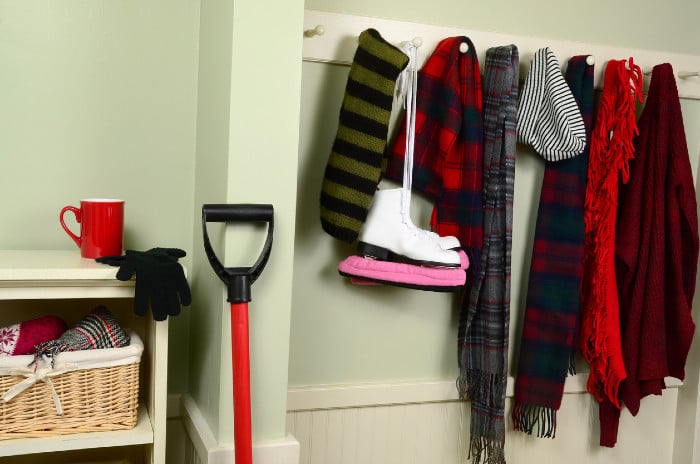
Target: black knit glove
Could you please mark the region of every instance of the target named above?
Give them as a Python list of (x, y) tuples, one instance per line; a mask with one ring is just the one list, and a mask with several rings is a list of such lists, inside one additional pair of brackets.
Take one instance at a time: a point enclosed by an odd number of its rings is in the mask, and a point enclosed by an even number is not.
[(181, 304), (188, 307), (191, 302), (191, 293), (182, 266), (178, 263), (178, 259), (186, 255), (185, 251), (175, 248), (153, 248), (145, 252), (141, 251), (127, 250), (124, 256), (111, 256), (95, 258), (97, 262), (119, 267), (116, 278), (122, 281), (128, 281), (136, 274), (134, 305), (134, 313), (140, 316), (145, 316), (150, 305), (154, 320), (159, 321), (165, 320), (168, 316), (177, 316), (181, 310)]

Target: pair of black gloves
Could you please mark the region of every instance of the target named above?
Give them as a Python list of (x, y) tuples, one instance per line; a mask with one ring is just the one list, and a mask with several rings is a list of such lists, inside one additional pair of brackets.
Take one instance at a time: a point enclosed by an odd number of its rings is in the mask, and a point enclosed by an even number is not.
[(120, 267), (115, 277), (121, 281), (128, 281), (136, 274), (134, 302), (134, 313), (140, 316), (145, 316), (150, 306), (154, 320), (159, 321), (165, 320), (169, 316), (177, 316), (181, 310), (181, 305), (187, 306), (191, 305), (191, 295), (189, 286), (184, 274), (184, 271), (178, 260), (186, 255), (185, 251), (175, 248), (153, 248), (147, 251), (126, 250), (125, 256), (109, 256), (96, 258), (97, 262)]

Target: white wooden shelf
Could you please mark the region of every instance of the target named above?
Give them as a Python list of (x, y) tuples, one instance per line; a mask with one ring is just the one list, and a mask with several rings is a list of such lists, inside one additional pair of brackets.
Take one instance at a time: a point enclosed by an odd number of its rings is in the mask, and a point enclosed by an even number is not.
[(0, 250), (0, 281), (24, 281), (28, 280), (47, 281), (55, 280), (60, 281), (67, 281), (96, 280), (103, 281), (106, 286), (115, 278), (117, 268), (98, 263), (94, 259), (82, 258), (77, 250)]
[(28, 299), (117, 298), (127, 298), (133, 296), (134, 281), (122, 282), (116, 279), (117, 268), (98, 263), (91, 259), (81, 258), (79, 252), (67, 250), (0, 250), (0, 299)]
[(38, 438), (17, 439), (0, 441), (0, 456), (11, 456), (62, 451), (76, 450), (90, 448), (99, 448), (148, 444), (153, 443), (154, 434), (145, 404), (139, 403), (137, 424), (133, 429), (99, 432), (80, 433)]
[[(128, 306), (120, 314), (136, 325), (137, 332), (143, 334), (144, 346), (141, 363), (143, 369), (140, 381), (140, 389), (143, 402), (139, 404), (137, 425), (130, 430), (81, 433), (28, 439), (0, 440), (0, 456), (16, 456), (63, 451), (75, 451), (109, 447), (143, 446), (147, 464), (165, 464), (165, 439), (167, 388), (168, 321), (154, 322), (150, 316), (136, 317)], [(7, 312), (5, 319), (22, 320), (23, 309), (43, 306), (30, 300), (63, 300), (133, 298), (135, 281), (122, 282), (116, 279), (117, 268), (82, 258), (78, 250), (0, 250), (0, 304), (4, 299), (8, 304), (0, 305), (0, 310)], [(27, 300), (22, 304), (13, 304), (12, 300)], [(50, 457), (41, 457), (41, 462), (50, 462)]]

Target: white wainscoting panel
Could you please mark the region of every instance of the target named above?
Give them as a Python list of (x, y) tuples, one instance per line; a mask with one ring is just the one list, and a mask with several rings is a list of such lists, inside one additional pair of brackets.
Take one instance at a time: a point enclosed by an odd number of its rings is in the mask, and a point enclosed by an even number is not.
[[(292, 411), (287, 414), (287, 432), (296, 437), (301, 447), (300, 464), (459, 464), (468, 463), (469, 418), (470, 414), (469, 403), (457, 401), (433, 402)], [(678, 390), (670, 387), (661, 397), (645, 397), (639, 416), (633, 418), (626, 409), (622, 414), (617, 447), (610, 449), (598, 446), (599, 431), (597, 406), (590, 395), (579, 393), (565, 394), (558, 416), (556, 439), (542, 439), (512, 431), (512, 421), (507, 417), (506, 458), (509, 463), (524, 464), (547, 462), (573, 464), (664, 464), (672, 462), (674, 439), (673, 423), (675, 418)], [(506, 402), (506, 413), (511, 412), (512, 403), (509, 397)]]
[[(204, 461), (200, 458), (194, 445), (191, 440), (187, 438), (185, 441), (185, 452), (183, 458), (184, 464), (204, 464)], [(176, 463), (168, 461), (168, 464), (174, 464)]]
[[(229, 464), (234, 463), (235, 448), (232, 442), (222, 443), (218, 442), (203, 416), (196, 403), (189, 394), (182, 394), (180, 411), (186, 435), (184, 448), (185, 464)], [(253, 443), (253, 463), (258, 464), (299, 464), (300, 449), (298, 441), (291, 435), (281, 439)], [(170, 464), (180, 464), (180, 460), (167, 463)]]
[[(386, 464), (421, 464), (426, 463), (455, 464), (468, 462), (468, 449), (470, 408), (469, 403), (456, 400), (454, 383), (445, 381), (366, 385), (349, 385), (301, 387), (290, 388), (288, 396), (287, 432), (300, 442), (300, 464)], [(585, 374), (568, 377), (562, 405), (557, 417), (557, 435), (555, 439), (540, 439), (512, 430), (512, 421), (507, 416), (506, 458), (510, 463), (524, 464), (546, 462), (574, 464), (677, 463), (673, 462), (674, 442), (674, 428), (679, 392), (685, 387), (675, 379), (667, 379), (668, 388), (662, 396), (645, 398), (638, 417), (632, 417), (626, 409), (622, 414), (617, 445), (614, 449), (602, 448), (598, 445), (599, 429), (597, 402), (585, 390)], [(512, 406), (512, 378), (506, 402), (506, 414), (510, 413)]]

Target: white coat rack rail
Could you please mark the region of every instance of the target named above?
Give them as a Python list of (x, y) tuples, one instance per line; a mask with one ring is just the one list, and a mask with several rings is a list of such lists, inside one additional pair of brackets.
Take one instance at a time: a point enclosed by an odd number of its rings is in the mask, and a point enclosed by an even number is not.
[[(676, 74), (680, 98), (700, 99), (700, 55), (693, 55), (579, 42), (513, 35), (410, 22), (325, 12), (306, 9), (304, 24), (303, 59), (307, 61), (350, 65), (357, 46), (357, 38), (362, 31), (368, 28), (375, 28), (388, 41), (397, 45), (408, 40), (420, 45), (419, 52), (420, 66), (432, 52), (439, 41), (447, 37), (464, 35), (470, 38), (476, 47), (480, 62), (483, 66), (486, 50), (491, 47), (512, 44), (519, 48), (521, 78), (525, 77), (534, 52), (543, 47), (549, 47), (557, 57), (562, 68), (571, 56), (589, 54), (595, 62), (595, 88), (602, 88), (605, 63), (612, 59), (625, 59), (634, 58), (634, 63), (649, 74), (654, 65), (667, 62), (671, 64)], [(650, 75), (646, 73), (644, 81), (648, 85)]]

